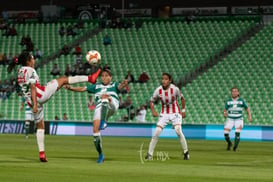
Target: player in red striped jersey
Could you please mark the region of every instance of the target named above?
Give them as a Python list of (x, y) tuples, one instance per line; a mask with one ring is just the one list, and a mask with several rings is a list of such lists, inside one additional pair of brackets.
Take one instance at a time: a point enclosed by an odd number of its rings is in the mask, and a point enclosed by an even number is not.
[(43, 104), (47, 102), (63, 85), (68, 84), (72, 84), (82, 82), (86, 82), (95, 83), (98, 76), (100, 72), (100, 68), (93, 74), (86, 76), (81, 76), (67, 77), (63, 76), (48, 82), (46, 86), (42, 86), (40, 83), (39, 77), (36, 72), (34, 68), (35, 62), (33, 55), (27, 52), (23, 52), (18, 59), (18, 64), (21, 64), (23, 66), (19, 69), (17, 80), (22, 92), (26, 102), (30, 107), (34, 114), (34, 120), (36, 124), (37, 130), (37, 134), (36, 134), (40, 160), (42, 162), (48, 162), (45, 155), (44, 138), (45, 129), (44, 122), (43, 113), (44, 111)]
[[(156, 145), (158, 141), (158, 138), (160, 134), (166, 125), (170, 122), (171, 122), (174, 129), (179, 138), (183, 151), (184, 156), (184, 160), (189, 160), (189, 154), (186, 140), (183, 133), (182, 132), (181, 126), (182, 122), (182, 118), (186, 118), (185, 109), (185, 101), (184, 97), (179, 88), (172, 84), (172, 76), (168, 73), (163, 73), (162, 76), (162, 85), (157, 88), (154, 92), (153, 95), (150, 100), (150, 106), (152, 113), (154, 117), (159, 117), (155, 131), (155, 132), (150, 143), (148, 152), (146, 158), (148, 160), (152, 160), (153, 153)], [(155, 111), (153, 104), (156, 100), (161, 100), (162, 107), (160, 115)], [(181, 113), (180, 108), (177, 101), (179, 99), (181, 99), (182, 108), (182, 112)]]

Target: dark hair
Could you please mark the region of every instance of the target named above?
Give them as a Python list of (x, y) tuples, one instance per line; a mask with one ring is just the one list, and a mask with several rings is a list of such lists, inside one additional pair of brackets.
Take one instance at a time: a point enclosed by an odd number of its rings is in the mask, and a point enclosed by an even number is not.
[(28, 52), (25, 51), (21, 53), (18, 58), (15, 56), (13, 61), (9, 65), (7, 68), (7, 72), (9, 73), (13, 72), (12, 71), (16, 66), (16, 64), (21, 64), (22, 66), (26, 66), (26, 62), (31, 59), (31, 57), (32, 55)]
[(171, 75), (171, 74), (165, 72), (165, 73), (162, 74), (162, 76), (168, 76), (169, 80), (171, 80), (171, 83), (173, 83), (173, 79)]
[(32, 56), (29, 52), (25, 51), (23, 52), (19, 55), (17, 64), (21, 64), (22, 66), (26, 66), (26, 62), (31, 59), (31, 55)]
[(239, 91), (238, 87), (234, 86), (236, 87), (232, 87), (231, 92), (233, 89), (237, 89)]
[(104, 66), (101, 72), (101, 73), (106, 72), (111, 76), (112, 76), (112, 72), (110, 67), (109, 66), (105, 66), (105, 68)]

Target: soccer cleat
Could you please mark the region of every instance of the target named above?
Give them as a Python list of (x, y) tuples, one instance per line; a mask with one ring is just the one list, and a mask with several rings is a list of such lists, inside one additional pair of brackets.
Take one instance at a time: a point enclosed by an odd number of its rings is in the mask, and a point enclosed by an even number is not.
[(149, 161), (153, 160), (152, 154), (151, 156), (148, 152), (146, 156), (145, 155), (145, 160)]
[(189, 160), (190, 156), (189, 157), (189, 152), (188, 151), (184, 153), (184, 160)]
[(48, 162), (47, 158), (46, 160), (45, 152), (43, 151), (42, 150), (39, 154), (40, 161), (43, 162)]
[(92, 84), (96, 83), (96, 79), (97, 79), (101, 71), (101, 68), (97, 68), (99, 69), (94, 73), (88, 76), (88, 82), (92, 83)]
[(103, 163), (104, 161), (104, 155), (102, 153), (100, 154), (99, 155), (97, 162), (98, 163)]
[(233, 151), (236, 152), (237, 151), (237, 147), (233, 147)]
[(105, 130), (103, 129), (107, 128), (107, 122), (105, 120), (101, 120), (99, 128), (99, 130)]
[(230, 141), (227, 146), (227, 150), (229, 151), (231, 149), (232, 145), (232, 143)]

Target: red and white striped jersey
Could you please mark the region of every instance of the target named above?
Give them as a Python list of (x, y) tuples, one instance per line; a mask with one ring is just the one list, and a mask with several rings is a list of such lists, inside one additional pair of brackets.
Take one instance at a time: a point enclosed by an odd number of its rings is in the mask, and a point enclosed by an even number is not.
[(37, 99), (41, 98), (45, 90), (45, 87), (40, 85), (40, 81), (39, 77), (36, 72), (32, 67), (22, 66), (18, 71), (18, 75), (17, 80), (18, 78), (18, 83), (23, 93), (23, 97), (24, 97), (27, 104), (31, 107), (32, 107), (31, 93), (30, 84), (35, 84), (37, 93), (36, 92), (37, 98)]
[(160, 99), (162, 106), (161, 113), (164, 114), (181, 113), (180, 108), (178, 104), (177, 99), (182, 99), (180, 98), (184, 97), (179, 88), (172, 84), (170, 84), (170, 86), (168, 90), (164, 90), (162, 86), (159, 86), (154, 92), (152, 98), (151, 96), (151, 101), (154, 102), (159, 99)]

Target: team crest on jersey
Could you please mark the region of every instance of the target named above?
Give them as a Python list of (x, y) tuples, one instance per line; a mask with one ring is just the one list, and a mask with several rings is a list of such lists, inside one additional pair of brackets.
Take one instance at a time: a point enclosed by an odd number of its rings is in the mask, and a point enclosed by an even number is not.
[(95, 89), (101, 89), (99, 88), (103, 89), (106, 88), (104, 89), (110, 88), (115, 86), (115, 82), (111, 82), (109, 85), (105, 85), (99, 84), (96, 85)]

